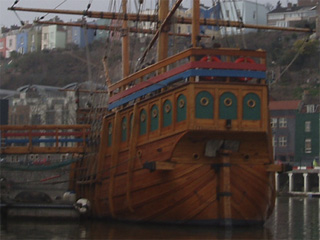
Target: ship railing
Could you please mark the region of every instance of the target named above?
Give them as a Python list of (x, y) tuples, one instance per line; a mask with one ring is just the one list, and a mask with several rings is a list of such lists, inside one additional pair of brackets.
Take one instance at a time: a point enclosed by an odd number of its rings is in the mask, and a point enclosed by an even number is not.
[(229, 83), (236, 81), (246, 84), (251, 84), (248, 80), (255, 79), (254, 84), (264, 84), (266, 75), (266, 55), (265, 51), (259, 50), (255, 51), (251, 50), (231, 49), (219, 48), (215, 49), (195, 48), (191, 48), (143, 69), (125, 78), (119, 82), (109, 86), (110, 95), (108, 108), (112, 109), (128, 103), (146, 95), (163, 89), (180, 81), (210, 81), (215, 82), (217, 81)]
[(44, 126), (40, 125), (26, 125), (22, 126), (12, 125), (0, 125), (1, 137), (1, 154), (20, 154), (43, 153), (83, 153), (87, 147), (88, 137), (90, 130), (90, 125), (48, 125)]

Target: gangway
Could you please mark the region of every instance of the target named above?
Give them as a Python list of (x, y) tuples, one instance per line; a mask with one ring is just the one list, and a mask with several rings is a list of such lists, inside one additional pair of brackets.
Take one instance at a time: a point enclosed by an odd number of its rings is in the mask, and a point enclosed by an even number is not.
[(0, 131), (1, 135), (0, 144), (0, 154), (30, 154), (63, 153), (85, 153), (88, 142), (88, 136), (90, 132), (90, 125), (82, 124), (76, 125), (6, 125), (0, 125)]

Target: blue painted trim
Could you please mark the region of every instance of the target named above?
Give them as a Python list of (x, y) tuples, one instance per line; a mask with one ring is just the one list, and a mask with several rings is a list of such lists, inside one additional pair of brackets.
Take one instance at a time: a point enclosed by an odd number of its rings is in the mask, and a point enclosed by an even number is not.
[(261, 79), (266, 78), (266, 73), (262, 71), (235, 70), (228, 70), (214, 69), (210, 70), (202, 69), (191, 69), (184, 72), (171, 77), (164, 80), (160, 82), (138, 91), (119, 100), (109, 104), (108, 109), (110, 110), (116, 107), (120, 106), (133, 100), (149, 93), (160, 89), (169, 84), (179, 80), (197, 76), (204, 77), (241, 77), (256, 78)]

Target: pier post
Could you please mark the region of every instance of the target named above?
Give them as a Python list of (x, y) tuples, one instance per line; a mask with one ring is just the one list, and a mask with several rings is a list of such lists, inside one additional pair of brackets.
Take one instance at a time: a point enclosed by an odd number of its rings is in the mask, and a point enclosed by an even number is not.
[(292, 192), (293, 190), (293, 174), (291, 171), (289, 174), (288, 172), (289, 180), (289, 192)]
[(309, 186), (308, 181), (308, 173), (303, 173), (304, 183), (304, 192), (308, 192), (308, 184)]
[(276, 192), (278, 192), (280, 187), (279, 184), (279, 175), (276, 171), (275, 176), (275, 182)]

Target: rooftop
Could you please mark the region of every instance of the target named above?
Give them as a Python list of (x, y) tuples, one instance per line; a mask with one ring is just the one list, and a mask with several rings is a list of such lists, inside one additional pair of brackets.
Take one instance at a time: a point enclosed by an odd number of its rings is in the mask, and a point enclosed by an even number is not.
[(299, 106), (301, 102), (301, 100), (288, 100), (286, 101), (270, 101), (269, 104), (269, 109), (272, 110), (298, 110)]

